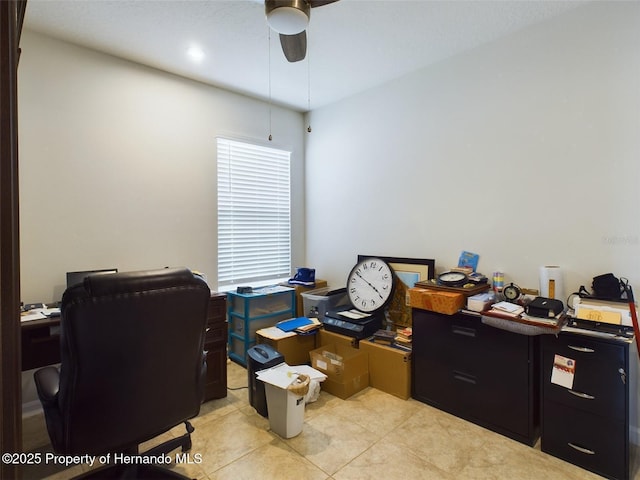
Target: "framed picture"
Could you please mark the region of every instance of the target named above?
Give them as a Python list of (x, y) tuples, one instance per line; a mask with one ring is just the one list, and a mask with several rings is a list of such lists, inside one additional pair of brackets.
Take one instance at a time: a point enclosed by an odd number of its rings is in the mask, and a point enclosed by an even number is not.
[(412, 325), (411, 316), (411, 307), (406, 304), (406, 294), (408, 289), (413, 287), (416, 282), (435, 278), (435, 259), (419, 259), (399, 257), (389, 257), (373, 255), (358, 255), (357, 261), (359, 262), (366, 258), (372, 257), (379, 258), (389, 264), (393, 270), (397, 278), (394, 294), (388, 310), (389, 315), (394, 327), (404, 327)]
[(419, 259), (396, 257), (388, 257), (372, 255), (358, 255), (358, 262), (365, 258), (372, 257), (379, 258), (389, 264), (396, 274), (408, 288), (413, 287), (416, 282), (435, 278), (435, 259)]

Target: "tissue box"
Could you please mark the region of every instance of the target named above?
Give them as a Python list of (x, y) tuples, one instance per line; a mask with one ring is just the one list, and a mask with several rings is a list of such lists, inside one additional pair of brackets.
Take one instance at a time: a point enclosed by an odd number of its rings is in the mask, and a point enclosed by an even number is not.
[(452, 315), (458, 312), (465, 304), (465, 294), (459, 293), (419, 288), (410, 288), (407, 292), (407, 296), (408, 304), (413, 308), (418, 308), (445, 314)]
[(489, 309), (490, 305), (495, 302), (495, 294), (487, 292), (471, 296), (467, 298), (467, 309), (473, 311), (477, 312), (481, 312)]

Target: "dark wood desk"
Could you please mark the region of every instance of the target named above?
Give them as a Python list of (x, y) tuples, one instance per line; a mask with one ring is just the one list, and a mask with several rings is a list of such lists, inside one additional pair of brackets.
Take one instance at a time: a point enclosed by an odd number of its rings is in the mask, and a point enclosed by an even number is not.
[(55, 364), (60, 362), (60, 317), (42, 319), (26, 321), (21, 323), (22, 349), (22, 371), (38, 368), (48, 365)]
[[(226, 320), (226, 294), (212, 292), (209, 306), (205, 342), (205, 349), (207, 353), (207, 373), (205, 385), (205, 400), (224, 398), (227, 394), (227, 334), (228, 330)], [(46, 319), (25, 321), (21, 323), (22, 341), (22, 371), (34, 369), (53, 364), (60, 363), (60, 316)]]
[(226, 319), (226, 294), (212, 292), (209, 306), (205, 342), (204, 348), (207, 353), (207, 372), (205, 386), (205, 401), (227, 397), (227, 339), (228, 329)]

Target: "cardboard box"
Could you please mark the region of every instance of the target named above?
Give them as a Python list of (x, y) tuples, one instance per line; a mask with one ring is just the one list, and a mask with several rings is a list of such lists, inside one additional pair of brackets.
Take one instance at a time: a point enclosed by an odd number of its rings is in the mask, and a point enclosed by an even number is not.
[(268, 344), (284, 356), (285, 362), (290, 365), (296, 365), (309, 364), (310, 360), (310, 352), (316, 348), (316, 334), (304, 335), (300, 335), (293, 332), (287, 333), (285, 337), (277, 339), (271, 338), (265, 334), (263, 330), (256, 331), (256, 344)]
[(405, 400), (411, 397), (411, 352), (389, 346), (376, 343), (368, 339), (363, 339), (359, 344), (360, 351), (367, 352), (368, 356), (369, 382), (371, 387), (375, 388)]
[(465, 302), (466, 298), (464, 294), (452, 292), (442, 291), (420, 288), (410, 288), (407, 292), (407, 302), (411, 307), (423, 309), (445, 314), (452, 315), (456, 313), (465, 306)]
[(338, 344), (329, 344), (316, 349), (310, 352), (312, 367), (327, 375), (327, 379), (321, 383), (321, 388), (331, 394), (343, 399), (346, 399), (369, 386), (368, 355), (352, 347)]
[(310, 292), (312, 290), (327, 286), (327, 280), (315, 280), (315, 286), (309, 286), (290, 284), (287, 282), (282, 283), (281, 285), (296, 289), (295, 290), (296, 300), (296, 316), (299, 317), (307, 316), (304, 311), (304, 303), (302, 293)]
[(359, 340), (355, 338), (328, 331), (321, 328), (318, 332), (316, 343), (316, 347), (319, 347), (325, 345), (333, 344), (356, 348), (357, 350), (358, 346)]

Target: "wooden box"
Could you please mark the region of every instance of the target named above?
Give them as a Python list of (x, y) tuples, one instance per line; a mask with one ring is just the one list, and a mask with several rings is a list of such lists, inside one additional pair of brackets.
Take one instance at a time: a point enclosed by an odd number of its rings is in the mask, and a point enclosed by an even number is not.
[(452, 292), (442, 291), (420, 288), (412, 288), (407, 291), (407, 297), (408, 303), (411, 307), (451, 315), (457, 313), (460, 309), (464, 307), (466, 298), (464, 294)]

